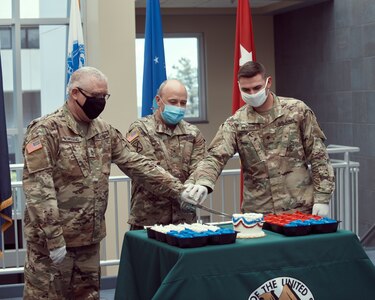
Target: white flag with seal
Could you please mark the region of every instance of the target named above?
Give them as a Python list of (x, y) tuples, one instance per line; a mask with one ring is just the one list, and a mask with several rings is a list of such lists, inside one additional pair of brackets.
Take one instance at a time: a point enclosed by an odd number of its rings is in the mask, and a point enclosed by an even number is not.
[(69, 28), (68, 43), (67, 66), (67, 84), (69, 81), (70, 77), (74, 71), (85, 65), (85, 48), (84, 43), (83, 34), (79, 4), (79, 0), (71, 0), (70, 17)]

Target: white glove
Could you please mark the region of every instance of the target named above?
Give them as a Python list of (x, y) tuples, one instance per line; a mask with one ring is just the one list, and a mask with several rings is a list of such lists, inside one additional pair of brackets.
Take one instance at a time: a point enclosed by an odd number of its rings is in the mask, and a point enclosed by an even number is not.
[[(185, 188), (185, 190), (181, 193), (180, 198), (181, 201), (187, 203), (191, 203), (189, 204), (196, 205), (197, 203), (197, 201), (193, 199), (193, 198), (189, 196), (188, 189), (189, 188)], [(194, 186), (193, 184), (190, 185)], [(189, 186), (188, 184), (186, 187)]]
[(66, 246), (62, 246), (62, 247), (55, 249), (51, 251), (50, 252), (50, 257), (54, 264), (58, 264), (62, 262), (65, 257), (67, 253), (66, 248)]
[(183, 194), (186, 192), (188, 195), (188, 197), (194, 199), (198, 204), (202, 204), (206, 199), (208, 194), (208, 189), (204, 186), (201, 185), (187, 184)]
[(329, 213), (329, 205), (327, 204), (317, 203), (313, 205), (312, 214), (317, 215), (324, 217), (327, 217)]

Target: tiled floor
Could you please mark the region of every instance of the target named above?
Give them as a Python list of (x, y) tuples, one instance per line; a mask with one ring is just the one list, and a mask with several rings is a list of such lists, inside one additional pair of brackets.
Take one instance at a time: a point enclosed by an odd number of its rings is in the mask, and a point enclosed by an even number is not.
[(374, 264), (375, 266), (375, 248), (371, 248), (373, 249), (365, 249), (366, 252), (369, 257)]
[(100, 299), (103, 300), (112, 300), (114, 299), (115, 291), (114, 289), (110, 289), (108, 290), (102, 290), (100, 295)]
[[(107, 290), (102, 290), (100, 295), (100, 299), (103, 300), (113, 300), (114, 298), (115, 293), (115, 289), (109, 289)], [(2, 298), (0, 295), (0, 299), (5, 300), (22, 300), (22, 297), (10, 298)]]

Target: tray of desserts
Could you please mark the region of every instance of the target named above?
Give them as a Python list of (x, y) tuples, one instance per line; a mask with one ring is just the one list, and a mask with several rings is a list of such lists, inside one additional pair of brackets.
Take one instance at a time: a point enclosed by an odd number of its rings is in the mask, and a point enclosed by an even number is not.
[(172, 246), (183, 248), (189, 248), (200, 247), (208, 245), (220, 245), (234, 243), (236, 239), (237, 232), (230, 228), (223, 228), (216, 226), (197, 223), (192, 224), (164, 225), (156, 225), (147, 228), (147, 232), (148, 238), (156, 239), (161, 242), (164, 242)]
[(297, 212), (290, 214), (291, 213), (275, 214), (269, 214), (264, 217), (263, 229), (268, 230), (288, 236), (298, 236), (312, 234), (332, 233), (337, 231), (338, 225), (340, 221), (316, 215), (302, 213), (297, 211)]

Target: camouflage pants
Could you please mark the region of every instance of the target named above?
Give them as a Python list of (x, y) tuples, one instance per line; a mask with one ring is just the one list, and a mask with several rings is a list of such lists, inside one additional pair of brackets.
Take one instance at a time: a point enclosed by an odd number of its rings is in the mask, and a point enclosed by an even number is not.
[(25, 262), (25, 282), (23, 299), (60, 299), (99, 299), (100, 277), (100, 243), (88, 246), (67, 248), (67, 254), (62, 263), (57, 265), (53, 264), (50, 258), (47, 248), (37, 244), (27, 243), (27, 254)]

